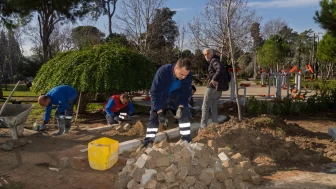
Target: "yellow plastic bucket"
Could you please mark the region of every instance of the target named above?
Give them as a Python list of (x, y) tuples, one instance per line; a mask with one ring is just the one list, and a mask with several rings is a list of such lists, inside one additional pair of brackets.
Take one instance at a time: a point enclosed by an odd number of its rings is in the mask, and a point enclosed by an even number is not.
[(93, 141), (88, 144), (88, 157), (89, 163), (91, 168), (97, 170), (106, 170), (112, 167), (118, 160), (118, 156), (119, 142), (115, 140), (108, 138), (104, 137)]

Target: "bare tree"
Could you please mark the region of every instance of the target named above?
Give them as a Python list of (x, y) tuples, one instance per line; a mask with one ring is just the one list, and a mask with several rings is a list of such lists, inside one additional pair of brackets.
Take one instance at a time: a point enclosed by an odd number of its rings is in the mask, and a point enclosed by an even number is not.
[(103, 0), (103, 1), (105, 5), (106, 13), (108, 17), (108, 21), (109, 25), (108, 30), (109, 28), (109, 34), (111, 37), (112, 33), (112, 18), (114, 14), (115, 13), (117, 0), (105, 0), (105, 1)]
[(257, 16), (255, 11), (250, 9), (246, 0), (210, 0), (206, 6), (204, 12), (200, 14), (200, 16), (195, 18), (189, 25), (194, 38), (203, 47), (210, 47), (220, 52), (222, 62), (224, 57), (227, 57), (227, 62), (232, 64), (234, 71), (235, 92), (238, 111), (239, 120), (243, 119), (242, 118), (239, 102), (238, 93), (238, 87), (235, 69), (235, 65), (238, 61), (243, 51), (249, 50), (253, 44), (250, 35), (250, 29), (251, 23), (259, 22), (261, 18)]
[[(56, 24), (49, 38), (49, 42), (48, 53), (51, 56), (53, 56), (59, 52), (63, 52), (69, 50), (73, 48), (73, 45), (71, 35), (72, 25), (68, 23), (69, 24)], [(28, 24), (30, 25), (25, 26), (24, 31), (25, 36), (26, 38), (32, 45), (31, 52), (32, 50), (32, 55), (41, 62), (43, 62), (43, 55), (42, 42), (40, 37), (39, 36), (39, 30), (38, 25)]]
[(41, 46), (42, 48), (42, 41), (39, 35), (39, 27), (35, 22), (35, 25), (31, 24), (25, 26), (24, 32), (27, 40), (29, 41), (32, 46), (30, 50), (33, 54), (33, 56), (39, 60), (37, 61), (43, 62), (43, 52)]
[(185, 45), (185, 39), (187, 30), (185, 24), (180, 24), (179, 27), (179, 35), (177, 39), (179, 53), (178, 54), (179, 59), (182, 55), (183, 50)]
[[(223, 6), (228, 4), (228, 0), (210, 0), (207, 4), (204, 11), (189, 24), (190, 29), (193, 35), (195, 41), (200, 44), (201, 47), (210, 47), (220, 52), (222, 62), (224, 56), (228, 58), (227, 62), (229, 62), (230, 55), (228, 39), (227, 21), (225, 17), (228, 9)], [(257, 16), (255, 11), (250, 9), (248, 5), (246, 0), (238, 0), (234, 2), (238, 6), (232, 7), (237, 9), (231, 12), (230, 18), (231, 34), (234, 56), (236, 56), (238, 52), (249, 49), (253, 41), (250, 38), (250, 25), (255, 22), (259, 22), (261, 18)]]
[(279, 33), (284, 27), (288, 27), (288, 22), (280, 18), (276, 18), (278, 19), (272, 19), (265, 23), (262, 34), (264, 39), (268, 39), (272, 34), (279, 34)]
[(50, 46), (51, 48), (49, 50), (53, 57), (56, 53), (67, 51), (73, 48), (73, 44), (71, 35), (72, 27), (70, 24), (66, 24), (62, 25), (61, 24), (57, 24), (56, 26), (55, 24), (54, 30), (51, 35), (50, 38)]
[(14, 35), (17, 41), (18, 42), (22, 53), (24, 53), (23, 45), (24, 47), (26, 40), (24, 33), (25, 35), (24, 28), (25, 27), (20, 26), (22, 27), (18, 27), (14, 29), (13, 28)]
[(102, 15), (106, 15), (108, 18), (108, 26), (109, 36), (112, 36), (112, 19), (116, 11), (116, 5), (118, 1), (119, 0), (93, 0), (94, 4), (93, 5), (93, 10), (91, 16), (96, 20)]
[(120, 28), (124, 33), (127, 37), (129, 41), (133, 44), (138, 51), (143, 54), (149, 54), (150, 42), (152, 41), (150, 33), (156, 33), (149, 29), (156, 29), (150, 26), (155, 16), (156, 10), (163, 6), (164, 0), (122, 0), (120, 9), (122, 13), (116, 17), (119, 19), (121, 24)]

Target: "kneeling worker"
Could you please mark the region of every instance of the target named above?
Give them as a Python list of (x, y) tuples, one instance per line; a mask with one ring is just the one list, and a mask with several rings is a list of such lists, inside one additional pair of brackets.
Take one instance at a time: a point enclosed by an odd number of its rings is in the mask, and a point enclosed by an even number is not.
[(134, 114), (134, 107), (133, 107), (131, 102), (129, 102), (129, 98), (128, 94), (124, 93), (120, 95), (115, 95), (111, 96), (107, 102), (104, 107), (104, 111), (106, 112), (106, 118), (108, 125), (116, 124), (120, 121), (125, 121), (130, 120), (130, 116)]
[(181, 139), (188, 142), (191, 142), (190, 129), (190, 124), (189, 105), (188, 107), (189, 98), (191, 97), (192, 75), (191, 69), (192, 65), (190, 60), (186, 58), (182, 59), (179, 59), (176, 64), (167, 64), (160, 67), (157, 71), (154, 77), (150, 91), (151, 99), (151, 107), (150, 116), (147, 127), (146, 132), (146, 136), (143, 141), (144, 147), (147, 147), (149, 143), (154, 143), (155, 138), (158, 131), (159, 123), (163, 125), (167, 125), (166, 113), (172, 109), (176, 110), (175, 118), (179, 120), (179, 124)]
[[(45, 112), (44, 119), (44, 123), (40, 126), (39, 130), (42, 131), (46, 128), (45, 124), (49, 122), (51, 112), (53, 108), (57, 109), (56, 110), (55, 116), (57, 120), (58, 124), (58, 132), (53, 133), (54, 136), (62, 135), (62, 134), (66, 133), (70, 130), (73, 111), (73, 107), (76, 101), (76, 99), (78, 95), (76, 91), (73, 87), (66, 85), (62, 85), (54, 88), (49, 91), (46, 95), (42, 95), (38, 97), (38, 102), (41, 106), (46, 107)], [(55, 105), (54, 108), (52, 105)]]

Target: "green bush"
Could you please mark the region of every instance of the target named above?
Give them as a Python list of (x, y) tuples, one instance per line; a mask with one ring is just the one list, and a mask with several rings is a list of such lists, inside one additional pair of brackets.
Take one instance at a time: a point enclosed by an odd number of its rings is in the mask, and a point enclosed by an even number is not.
[(269, 113), (273, 115), (279, 115), (302, 114), (310, 114), (332, 110), (336, 108), (336, 89), (332, 89), (330, 95), (314, 95), (304, 99), (298, 98), (285, 97), (283, 100), (275, 99), (274, 101), (258, 100), (253, 96), (247, 99), (246, 106), (246, 110), (248, 114), (254, 116)]
[(246, 105), (246, 111), (248, 114), (256, 116), (256, 115), (267, 114), (268, 112), (268, 103), (265, 101), (261, 101), (257, 100), (254, 96), (247, 98)]
[(37, 74), (32, 89), (35, 92), (46, 92), (57, 85), (66, 84), (71, 85), (79, 91), (90, 93), (104, 92), (141, 90), (149, 88), (156, 70), (153, 64), (145, 57), (127, 48), (127, 47), (105, 43), (107, 44), (97, 45), (90, 49), (86, 49), (77, 51), (72, 51), (61, 53), (43, 65)]

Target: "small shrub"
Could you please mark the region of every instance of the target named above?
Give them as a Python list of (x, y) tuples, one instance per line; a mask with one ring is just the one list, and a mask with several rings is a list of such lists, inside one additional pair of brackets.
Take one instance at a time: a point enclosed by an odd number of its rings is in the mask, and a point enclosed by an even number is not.
[(258, 112), (259, 105), (259, 101), (253, 96), (248, 98), (247, 97), (246, 106), (246, 110), (249, 115), (253, 115), (254, 116), (259, 115), (259, 110)]

